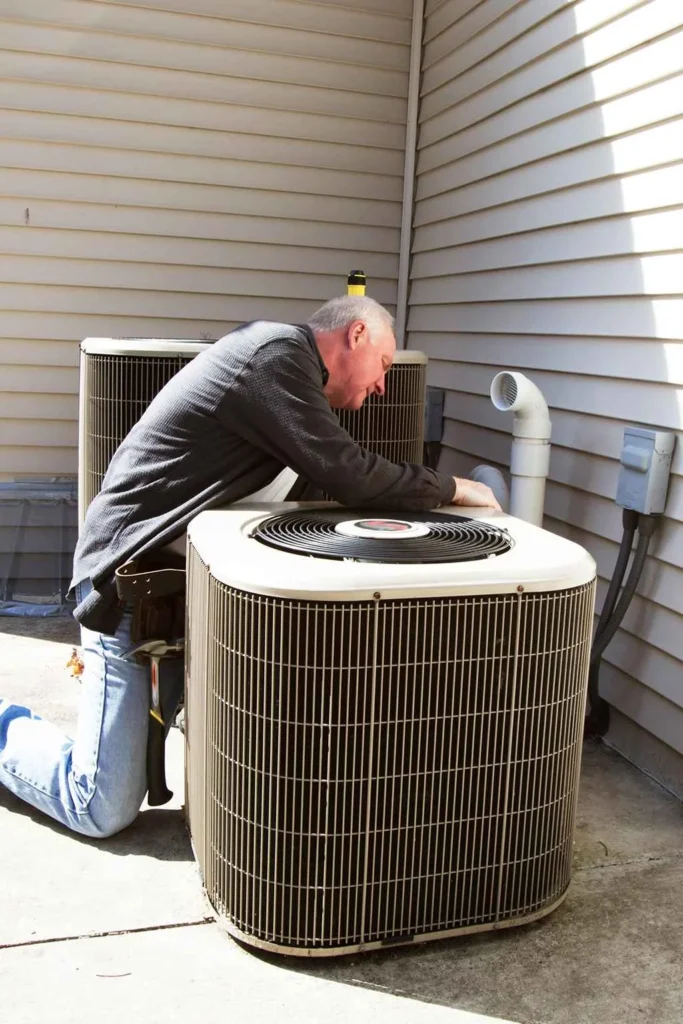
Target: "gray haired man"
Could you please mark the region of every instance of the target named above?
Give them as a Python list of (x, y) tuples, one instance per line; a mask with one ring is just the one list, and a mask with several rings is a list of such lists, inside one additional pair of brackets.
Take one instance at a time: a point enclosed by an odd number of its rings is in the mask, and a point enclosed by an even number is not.
[[(105, 837), (125, 828), (136, 817), (146, 792), (145, 758), (149, 718), (148, 669), (132, 657), (131, 608), (118, 599), (114, 573), (124, 564), (165, 553), (182, 537), (191, 518), (206, 509), (239, 501), (270, 484), (286, 466), (345, 505), (415, 511), (451, 504), (500, 507), (486, 485), (445, 475), (421, 465), (394, 464), (359, 447), (339, 424), (334, 408), (359, 409), (369, 395), (382, 394), (396, 346), (391, 315), (371, 298), (346, 296), (327, 303), (304, 325), (260, 321), (240, 326), (194, 359), (162, 389), (114, 454), (100, 492), (88, 509), (74, 558), (75, 616), (82, 626), (83, 671), (78, 729), (73, 740), (23, 707), (0, 699), (0, 782), (24, 800), (80, 834)], [(170, 721), (182, 691), (182, 665), (178, 661), (164, 718)]]

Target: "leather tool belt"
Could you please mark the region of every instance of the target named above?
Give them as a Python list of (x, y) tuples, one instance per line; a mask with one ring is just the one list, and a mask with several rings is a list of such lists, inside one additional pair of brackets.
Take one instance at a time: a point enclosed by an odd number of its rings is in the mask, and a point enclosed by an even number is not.
[(148, 557), (131, 561), (119, 567), (115, 572), (116, 586), (119, 600), (133, 605), (133, 616), (131, 636), (134, 643), (143, 643), (149, 640), (163, 640), (170, 644), (183, 637), (185, 632), (185, 606), (186, 574), (184, 568), (173, 567), (169, 562)]

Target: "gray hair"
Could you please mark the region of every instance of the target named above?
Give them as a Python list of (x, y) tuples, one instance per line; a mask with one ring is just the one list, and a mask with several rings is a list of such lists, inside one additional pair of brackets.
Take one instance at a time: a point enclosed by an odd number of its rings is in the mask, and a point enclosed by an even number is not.
[(321, 307), (308, 319), (307, 324), (313, 331), (330, 332), (343, 329), (356, 320), (360, 320), (366, 323), (370, 328), (375, 327), (393, 329), (394, 320), (392, 316), (384, 307), (371, 297), (363, 296), (346, 295), (330, 300)]

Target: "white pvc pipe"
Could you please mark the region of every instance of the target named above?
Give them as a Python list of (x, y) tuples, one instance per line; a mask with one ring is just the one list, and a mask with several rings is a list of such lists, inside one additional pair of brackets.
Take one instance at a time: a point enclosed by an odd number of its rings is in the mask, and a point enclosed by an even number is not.
[(544, 509), (545, 488), (549, 465), (550, 446), (548, 442), (522, 439), (514, 439), (512, 444), (511, 469), (510, 514), (537, 526), (542, 526)]
[(405, 152), (402, 211), (399, 258), (395, 331), (398, 348), (406, 348), (406, 333), (408, 292), (412, 235), (412, 228), (415, 182), (416, 147), (421, 66), (424, 7), (424, 0), (413, 0), (412, 26)]
[(515, 372), (505, 371), (496, 375), (491, 386), (491, 399), (497, 410), (514, 412), (511, 460), (511, 481), (510, 514), (538, 526), (542, 526), (546, 480), (549, 468), (551, 427), (547, 404), (540, 390), (525, 375)]

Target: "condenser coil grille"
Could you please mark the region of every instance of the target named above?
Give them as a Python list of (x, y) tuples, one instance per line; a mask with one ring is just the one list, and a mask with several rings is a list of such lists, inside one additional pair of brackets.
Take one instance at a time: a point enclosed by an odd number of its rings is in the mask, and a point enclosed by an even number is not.
[(85, 448), (82, 472), (84, 477), (83, 510), (87, 507), (99, 491), (113, 454), (163, 386), (194, 357), (194, 353), (185, 356), (139, 357), (87, 354), (84, 385), (86, 398), (84, 440)]
[(360, 409), (355, 411), (337, 410), (341, 424), (359, 445), (395, 463), (404, 462), (423, 463), (424, 409), (426, 382), (426, 359), (422, 362), (403, 362), (402, 358), (418, 354), (397, 353), (394, 364), (385, 377), (385, 396), (371, 395)]
[(191, 546), (189, 571), (188, 734), (188, 806), (193, 840), (208, 895), (230, 931), (267, 948), (303, 954), (348, 951), (376, 944), (497, 927), (539, 917), (559, 902), (569, 883), (593, 601), (592, 584), (557, 593), (344, 603), (285, 600), (243, 593), (216, 581)]

